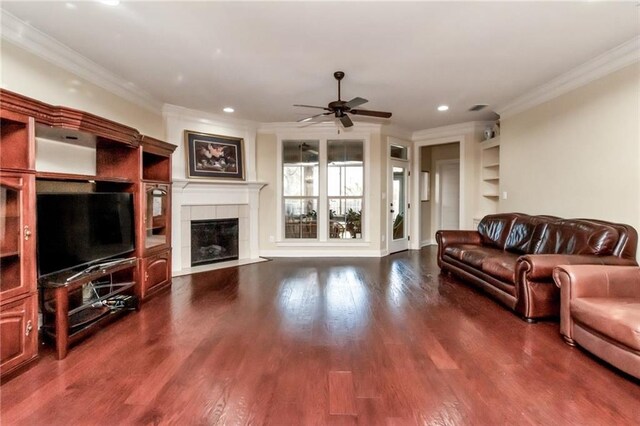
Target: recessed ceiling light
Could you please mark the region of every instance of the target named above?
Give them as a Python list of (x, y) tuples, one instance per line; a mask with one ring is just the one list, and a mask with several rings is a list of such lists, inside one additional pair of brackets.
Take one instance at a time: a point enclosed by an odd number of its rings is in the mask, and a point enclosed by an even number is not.
[(437, 110), (443, 112), (443, 111), (447, 111), (449, 108), (449, 106), (445, 105), (441, 105), (437, 107)]
[(227, 107), (223, 108), (223, 111), (227, 113), (233, 113), (235, 111), (234, 108), (230, 107)]
[(101, 3), (108, 6), (117, 6), (120, 4), (120, 0), (100, 0), (100, 4)]
[(66, 2), (65, 4), (68, 9), (77, 9), (77, 5), (73, 4), (75, 3), (70, 2)]

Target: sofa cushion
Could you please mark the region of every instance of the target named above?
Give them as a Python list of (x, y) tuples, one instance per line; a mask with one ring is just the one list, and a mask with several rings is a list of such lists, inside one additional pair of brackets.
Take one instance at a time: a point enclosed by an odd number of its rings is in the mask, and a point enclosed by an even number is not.
[(495, 214), (485, 216), (478, 225), (478, 231), (481, 235), (483, 244), (501, 249), (504, 249), (506, 241), (516, 214)]
[(482, 263), (486, 258), (499, 255), (502, 253), (500, 250), (488, 247), (466, 244), (457, 244), (446, 247), (445, 254), (453, 258), (481, 270)]
[(543, 227), (539, 226), (535, 229), (531, 244), (531, 249), (534, 254), (578, 254), (611, 255), (619, 237), (618, 232), (613, 227), (586, 221), (576, 220), (562, 220), (550, 223)]
[(640, 299), (636, 298), (590, 298), (586, 297), (573, 299), (570, 305), (571, 314), (574, 320), (603, 335), (609, 338), (635, 350), (640, 352)]
[(528, 254), (532, 253), (531, 245), (537, 229), (540, 236), (548, 224), (560, 219), (552, 216), (531, 216), (523, 214), (519, 214), (514, 220), (505, 244), (505, 250), (511, 252), (519, 254)]
[(482, 264), (482, 271), (494, 277), (511, 284), (515, 283), (515, 268), (519, 255), (507, 252), (504, 252), (500, 254), (485, 258)]

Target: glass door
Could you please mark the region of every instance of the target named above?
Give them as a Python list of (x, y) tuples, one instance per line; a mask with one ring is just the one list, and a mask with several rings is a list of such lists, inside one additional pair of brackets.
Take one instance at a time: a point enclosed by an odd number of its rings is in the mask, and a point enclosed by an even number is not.
[(407, 196), (408, 178), (407, 163), (402, 161), (392, 160), (389, 184), (389, 239), (389, 252), (392, 253), (408, 249), (408, 200)]
[(166, 245), (168, 242), (167, 228), (168, 230), (168, 186), (160, 184), (147, 184), (145, 190), (146, 194), (145, 233), (145, 250), (153, 247)]
[(0, 174), (0, 298), (4, 300), (35, 290), (35, 269), (33, 265), (35, 257), (35, 245), (33, 223), (33, 210), (30, 196), (33, 185), (33, 176)]

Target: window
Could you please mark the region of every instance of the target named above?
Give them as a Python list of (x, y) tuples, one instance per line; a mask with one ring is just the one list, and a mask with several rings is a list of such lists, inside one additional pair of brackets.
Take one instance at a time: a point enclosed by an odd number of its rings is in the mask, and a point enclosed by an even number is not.
[(407, 160), (408, 151), (407, 148), (401, 145), (391, 145), (390, 148), (390, 154), (391, 158), (403, 160)]
[(318, 199), (319, 195), (319, 141), (283, 141), (283, 190), (285, 233), (285, 238), (315, 239), (318, 237), (317, 224)]
[(329, 214), (329, 238), (333, 239), (352, 238), (362, 238), (362, 213), (364, 189), (363, 146), (362, 141), (352, 141), (341, 140), (327, 142), (327, 190)]
[(364, 142), (360, 140), (324, 140), (282, 140), (282, 211), (283, 235), (286, 240), (316, 240), (320, 242), (363, 239), (363, 217), (365, 194), (364, 189)]

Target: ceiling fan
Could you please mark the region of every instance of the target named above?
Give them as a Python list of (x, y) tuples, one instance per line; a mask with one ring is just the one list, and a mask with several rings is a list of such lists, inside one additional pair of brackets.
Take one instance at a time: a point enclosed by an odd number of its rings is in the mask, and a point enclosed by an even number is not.
[(314, 106), (310, 105), (295, 104), (294, 106), (321, 109), (327, 111), (315, 115), (298, 120), (298, 122), (307, 122), (317, 117), (330, 115), (332, 114), (341, 121), (342, 125), (346, 128), (353, 126), (353, 122), (347, 114), (367, 116), (382, 118), (390, 118), (393, 114), (388, 112), (359, 109), (353, 109), (369, 101), (360, 97), (356, 97), (349, 101), (345, 101), (341, 100), (341, 81), (344, 77), (345, 73), (341, 71), (337, 71), (333, 73), (335, 78), (338, 82), (338, 100), (329, 103), (327, 107)]

